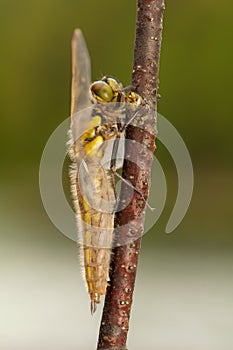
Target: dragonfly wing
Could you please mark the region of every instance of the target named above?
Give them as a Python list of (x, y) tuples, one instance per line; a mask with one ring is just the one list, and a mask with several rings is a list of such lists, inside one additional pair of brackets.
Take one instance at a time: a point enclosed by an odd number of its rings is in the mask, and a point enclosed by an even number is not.
[(72, 78), (71, 101), (71, 115), (73, 115), (80, 110), (90, 105), (89, 89), (91, 82), (91, 68), (90, 59), (87, 47), (82, 33), (80, 29), (75, 29), (72, 40)]
[(95, 303), (100, 303), (100, 296), (106, 293), (111, 252), (111, 248), (113, 239), (114, 225), (114, 219), (113, 212), (116, 204), (115, 195), (115, 190), (112, 181), (113, 181), (110, 172), (106, 171), (102, 166), (93, 160), (90, 162), (88, 157), (80, 162), (77, 174), (76, 183), (77, 205), (78, 203), (77, 214), (78, 221), (79, 241), (81, 250), (81, 263), (83, 267), (84, 276), (91, 299), (91, 306), (92, 314), (95, 310)]

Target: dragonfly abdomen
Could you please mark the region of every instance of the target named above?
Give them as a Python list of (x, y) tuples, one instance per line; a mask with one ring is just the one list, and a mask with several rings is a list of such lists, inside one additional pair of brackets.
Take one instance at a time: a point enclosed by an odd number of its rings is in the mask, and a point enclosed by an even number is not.
[(109, 278), (108, 273), (106, 274), (109, 268), (110, 261), (111, 255), (111, 248), (91, 248), (84, 245), (83, 249), (85, 268), (85, 278), (87, 285), (88, 292), (90, 296), (91, 302), (91, 312), (94, 313), (96, 308), (95, 304), (100, 302), (100, 296), (106, 294), (107, 282)]

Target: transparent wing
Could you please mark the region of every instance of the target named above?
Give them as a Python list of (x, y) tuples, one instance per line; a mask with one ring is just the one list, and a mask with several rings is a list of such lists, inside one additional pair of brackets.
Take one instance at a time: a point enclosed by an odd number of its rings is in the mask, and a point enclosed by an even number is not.
[(90, 58), (84, 37), (80, 29), (75, 29), (72, 40), (72, 80), (71, 103), (71, 120), (72, 122), (72, 117), (75, 113), (84, 108), (90, 105), (89, 93), (89, 89), (91, 82), (91, 69)]

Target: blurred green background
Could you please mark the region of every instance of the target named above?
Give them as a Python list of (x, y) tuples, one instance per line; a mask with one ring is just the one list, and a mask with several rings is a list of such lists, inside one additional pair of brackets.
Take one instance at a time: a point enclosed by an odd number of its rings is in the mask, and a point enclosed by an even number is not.
[[(89, 301), (81, 278), (77, 245), (60, 233), (49, 220), (41, 202), (38, 182), (40, 157), (49, 136), (62, 121), (69, 116), (70, 106), (71, 65), (70, 42), (74, 28), (81, 28), (85, 36), (92, 60), (93, 80), (105, 74), (116, 76), (126, 85), (130, 83), (133, 55), (136, 5), (134, 1), (119, 0), (115, 2), (40, 0), (0, 0), (0, 40), (1, 44), (0, 67), (0, 113), (1, 117), (0, 138), (1, 169), (0, 188), (0, 267), (1, 271), (0, 306), (0, 350), (34, 349), (47, 350), (95, 349), (101, 306), (94, 318), (89, 315)], [(233, 63), (232, 18), (233, 3), (229, 0), (167, 1), (161, 59), (159, 112), (172, 122), (183, 138), (190, 152), (194, 167), (195, 183), (193, 198), (188, 212), (180, 226), (170, 236), (163, 233), (177, 195), (177, 179), (175, 167), (169, 154), (159, 141), (156, 154), (166, 174), (168, 189), (166, 207), (160, 219), (143, 240), (129, 340), (129, 349), (190, 350), (230, 350), (233, 346), (233, 294), (232, 181), (232, 110), (233, 104), (232, 93)], [(64, 170), (67, 188), (67, 166)]]

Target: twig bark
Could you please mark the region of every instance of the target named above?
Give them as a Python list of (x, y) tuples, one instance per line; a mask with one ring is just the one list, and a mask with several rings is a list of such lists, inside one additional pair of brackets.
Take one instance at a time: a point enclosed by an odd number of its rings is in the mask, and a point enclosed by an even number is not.
[[(154, 142), (156, 134), (156, 120), (158, 80), (159, 65), (162, 35), (162, 30), (163, 16), (165, 7), (164, 0), (138, 0), (137, 9), (136, 37), (135, 42), (132, 82), (136, 92), (140, 94), (144, 100), (148, 110), (153, 110), (155, 113), (148, 113), (144, 119), (143, 132), (138, 128), (131, 126), (127, 127), (126, 139), (135, 140), (136, 143), (129, 142), (126, 146), (126, 154), (123, 169), (123, 177), (139, 190), (134, 192), (133, 197), (129, 205), (116, 215), (116, 226), (119, 227), (118, 233), (120, 241), (124, 240), (124, 237), (133, 237), (133, 242), (119, 246), (113, 249), (113, 255), (110, 270), (110, 284), (107, 291), (101, 324), (98, 345), (98, 350), (110, 349), (113, 350), (126, 350), (126, 344), (129, 327), (129, 321), (139, 254), (144, 223), (145, 205), (142, 196), (147, 200), (150, 181), (150, 171), (152, 163), (152, 153), (155, 148)], [(121, 200), (127, 192), (124, 182), (122, 185)], [(141, 148), (138, 149), (137, 144), (142, 145), (147, 151), (141, 151)], [(130, 154), (130, 159), (134, 159), (134, 162), (127, 160), (127, 154)], [(140, 167), (136, 164), (144, 164)]]

